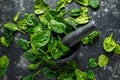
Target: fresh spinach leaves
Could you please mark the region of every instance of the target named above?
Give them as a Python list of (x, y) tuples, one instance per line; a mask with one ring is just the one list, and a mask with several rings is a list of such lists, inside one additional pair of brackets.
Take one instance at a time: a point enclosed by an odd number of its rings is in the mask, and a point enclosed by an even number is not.
[(34, 0), (34, 10), (35, 14), (40, 14), (45, 13), (46, 10), (49, 9), (49, 6), (45, 0)]
[(113, 34), (112, 32), (110, 36), (105, 38), (103, 43), (103, 47), (106, 52), (112, 52), (116, 54), (120, 54), (120, 45), (116, 43), (116, 41), (112, 38)]
[(91, 44), (93, 44), (94, 40), (99, 36), (100, 32), (98, 31), (94, 31), (92, 32), (85, 37), (81, 40), (82, 44), (86, 45), (90, 43)]
[(7, 56), (5, 55), (3, 55), (0, 59), (0, 68), (5, 68), (6, 69), (7, 68), (9, 64), (9, 60)]
[(75, 19), (71, 17), (67, 17), (66, 19), (65, 17), (65, 22), (72, 26), (77, 27), (78, 25), (78, 24)]
[(34, 55), (31, 48), (29, 51), (28, 49), (25, 53), (25, 57), (28, 61), (33, 62), (37, 59), (37, 55), (35, 53)]
[(18, 40), (18, 46), (24, 50), (28, 50), (29, 46), (29, 42), (26, 40), (21, 38), (19, 39)]
[(18, 19), (21, 12), (22, 11), (18, 11), (14, 17), (13, 18), (14, 21), (16, 22)]
[(80, 16), (80, 9), (76, 8), (77, 9), (72, 9), (70, 12), (70, 16), (76, 17)]
[(88, 8), (86, 7), (81, 7), (80, 10), (80, 17), (79, 15), (76, 19), (76, 22), (79, 24), (84, 24), (88, 23), (88, 22), (90, 18), (88, 15)]
[(75, 69), (76, 80), (87, 80), (87, 73), (82, 71), (79, 69)]
[(31, 74), (24, 76), (22, 80), (34, 80), (34, 79), (41, 71), (42, 70), (38, 70), (36, 73), (32, 74)]
[(107, 65), (109, 61), (109, 59), (105, 54), (104, 56), (103, 54), (99, 56), (98, 63), (99, 67), (103, 67)]
[(98, 8), (100, 3), (100, 1), (98, 0), (90, 0), (90, 3), (89, 3), (91, 7), (96, 8)]
[(112, 32), (110, 36), (105, 38), (103, 43), (103, 47), (106, 52), (111, 52), (115, 49), (116, 45), (116, 43), (114, 39), (112, 38), (113, 34)]
[(4, 28), (4, 34), (0, 39), (1, 45), (6, 46), (4, 47), (9, 47), (13, 40), (13, 32), (10, 30), (6, 28)]
[(22, 32), (17, 26), (17, 25), (10, 22), (9, 22), (5, 24), (4, 27), (12, 31), (13, 31), (13, 32), (18, 30), (18, 31)]
[(9, 60), (7, 56), (6, 55), (2, 55), (4, 56), (0, 57), (0, 79), (3, 78), (9, 65)]
[(76, 2), (85, 6), (91, 6), (93, 8), (98, 8), (100, 4), (99, 2), (101, 1), (97, 0), (76, 0)]
[(85, 6), (88, 6), (89, 4), (89, 0), (76, 0), (76, 2)]
[(90, 80), (96, 80), (95, 74), (93, 70), (88, 70), (87, 73), (87, 79)]
[(59, 0), (58, 4), (57, 2), (57, 6), (56, 10), (59, 11), (65, 7), (67, 3), (71, 3), (73, 1), (71, 0)]
[[(60, 0), (57, 2), (56, 9), (52, 9), (47, 3), (45, 0), (34, 0), (34, 13), (25, 13), (22, 19), (18, 21), (19, 15), (20, 15), (20, 11), (18, 11), (16, 15), (13, 18), (13, 19), (15, 23), (9, 22), (4, 25), (4, 34), (0, 39), (1, 44), (6, 47), (9, 47), (13, 40), (13, 34), (17, 31), (19, 31), (28, 34), (29, 38), (29, 39), (26, 40), (26, 39), (19, 38), (17, 43), (19, 47), (23, 49), (25, 52), (25, 57), (29, 62), (30, 60), (30, 65), (28, 66), (30, 70), (35, 70), (39, 68), (40, 68), (41, 64), (44, 66), (48, 66), (49, 67), (44, 67), (42, 68), (42, 72), (47, 78), (52, 79), (50, 78), (55, 78), (58, 80), (81, 80), (79, 79), (87, 80), (95, 78), (93, 77), (94, 75), (92, 71), (86, 72), (84, 72), (78, 68), (77, 62), (73, 61), (75, 60), (66, 63), (65, 66), (62, 67), (56, 70), (52, 70), (51, 68), (56, 67), (57, 64), (54, 62), (52, 61), (59, 59), (63, 56), (65, 56), (69, 53), (70, 49), (69, 47), (65, 46), (62, 42), (62, 38), (69, 33), (78, 27), (78, 24), (84, 24), (88, 23), (90, 18), (88, 15), (88, 8), (84, 6), (90, 6), (89, 5), (94, 8), (97, 8), (99, 5), (98, 0), (96, 2), (93, 0), (91, 0), (89, 3), (89, 0), (76, 0), (77, 3), (85, 5), (79, 9), (75, 9), (66, 11), (65, 8), (65, 6), (73, 1), (74, 0)], [(0, 58), (1, 63), (0, 61), (0, 77), (4, 75), (6, 71), (9, 64), (9, 61), (5, 55), (4, 57), (2, 58), (7, 60), (3, 61)], [(97, 31), (96, 33), (94, 32), (87, 36), (88, 37), (82, 40), (84, 44), (93, 43), (93, 39), (99, 35), (99, 34)], [(34, 80), (35, 76), (40, 73), (41, 70), (40, 70), (34, 74), (31, 74), (24, 77), (23, 80)], [(91, 59), (90, 64), (94, 68), (96, 64), (95, 64), (94, 60), (92, 60)], [(119, 47), (118, 45), (114, 51), (117, 55), (119, 52)], [(71, 17), (69, 17), (65, 18), (66, 13), (70, 13)]]
[(51, 20), (50, 22), (50, 26), (53, 31), (57, 33), (64, 33), (66, 28), (66, 25), (63, 23), (59, 22), (55, 20)]
[(6, 73), (6, 69), (4, 69), (0, 68), (0, 80), (3, 78)]
[(39, 48), (44, 46), (48, 43), (50, 38), (50, 34), (51, 34), (49, 30), (43, 30), (43, 31), (33, 35), (32, 40), (31, 38), (31, 43), (32, 47)]
[(42, 72), (45, 77), (49, 79), (57, 77), (56, 76), (56, 71), (53, 71), (46, 67), (44, 67), (43, 69), (42, 67)]
[(34, 76), (31, 74), (30, 74), (26, 76), (22, 79), (25, 80), (34, 80)]
[(117, 44), (113, 52), (116, 54), (120, 54), (120, 45), (118, 44)]
[(95, 58), (90, 58), (88, 64), (90, 68), (94, 68), (98, 66), (98, 65)]
[(32, 63), (29, 65), (29, 69), (34, 70), (38, 68), (42, 62), (37, 62), (39, 63)]

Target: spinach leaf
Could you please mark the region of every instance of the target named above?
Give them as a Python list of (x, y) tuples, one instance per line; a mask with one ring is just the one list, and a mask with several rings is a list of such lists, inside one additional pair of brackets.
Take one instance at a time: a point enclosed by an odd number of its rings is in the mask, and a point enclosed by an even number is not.
[(31, 27), (27, 28), (27, 31), (29, 35), (41, 32), (43, 28), (42, 26), (43, 25), (39, 23), (35, 25), (33, 26), (35, 27)]
[(40, 20), (44, 27), (45, 26), (46, 27), (49, 23), (50, 22), (46, 19), (46, 15), (44, 14), (38, 16)]
[(28, 50), (25, 52), (25, 57), (28, 61), (32, 62), (36, 60), (37, 57), (38, 56), (32, 53), (32, 49)]
[(50, 53), (46, 52), (40, 56), (39, 57), (42, 61), (43, 59), (43, 61), (52, 59), (52, 55), (51, 57)]
[(26, 22), (26, 18), (23, 19), (19, 21), (18, 22), (18, 27), (23, 30), (26, 30), (28, 26)]
[(66, 61), (66, 65), (74, 69), (77, 69), (78, 68), (78, 64), (77, 64), (76, 60), (72, 60), (67, 62)]
[(99, 0), (90, 0), (90, 3), (89, 3), (91, 7), (96, 8), (98, 8), (100, 4)]
[[(45, 63), (45, 67), (47, 67), (54, 70), (57, 68), (58, 68), (58, 66), (56, 62), (51, 60), (46, 60)], [(56, 71), (55, 70), (55, 72), (56, 72)], [(56, 73), (56, 75), (57, 75), (57, 74)]]
[(58, 48), (65, 53), (69, 51), (71, 51), (69, 50), (71, 49), (66, 46), (60, 41), (58, 41)]
[(108, 37), (106, 37), (103, 43), (104, 50), (107, 52), (114, 52), (116, 54), (120, 54), (120, 45), (116, 43), (114, 39), (112, 38), (113, 34), (112, 32), (111, 35)]
[(96, 80), (95, 74), (93, 70), (88, 70), (87, 73), (87, 79), (90, 80), (94, 80), (95, 79)]
[(63, 9), (59, 11), (57, 17), (59, 17), (63, 18), (65, 14), (66, 14), (71, 10), (66, 11)]
[(9, 22), (5, 24), (4, 27), (12, 31), (17, 31), (17, 30), (21, 32), (22, 32), (17, 26), (17, 25), (10, 22)]
[(103, 47), (106, 52), (111, 52), (115, 49), (116, 45), (116, 43), (113, 39), (113, 37), (112, 39), (113, 34), (112, 32), (110, 36), (105, 38), (103, 43)]
[(64, 21), (63, 16), (68, 12), (66, 12), (63, 10), (62, 10), (59, 12), (57, 12), (57, 11), (53, 9), (50, 9), (45, 12), (45, 17), (50, 23), (50, 20), (55, 20), (59, 22), (63, 22), (64, 24)]
[(90, 68), (94, 68), (98, 66), (98, 65), (95, 58), (91, 58), (90, 57), (89, 62), (88, 64)]
[(37, 26), (36, 24), (34, 28), (32, 28), (32, 32), (34, 33), (38, 33), (42, 31), (42, 24), (38, 23)]
[(10, 46), (9, 42), (8, 44), (5, 38), (6, 37), (1, 37), (0, 40), (1, 44), (6, 47), (9, 47)]
[(43, 14), (39, 16), (40, 21), (42, 22), (43, 26), (47, 26), (47, 28), (50, 21), (51, 20), (55, 19), (56, 16), (57, 18), (58, 13), (54, 10), (52, 9), (47, 10), (44, 14)]
[(85, 6), (88, 6), (89, 4), (89, 0), (76, 0), (76, 2)]
[(118, 44), (117, 44), (113, 52), (116, 54), (120, 54), (120, 45)]
[(4, 34), (0, 39), (1, 44), (6, 47), (9, 47), (11, 43), (13, 40), (13, 32), (6, 28), (4, 28)]
[(80, 16), (80, 9), (76, 8), (77, 9), (72, 9), (70, 12), (70, 16), (76, 17)]
[(42, 50), (39, 49), (40, 52), (39, 53), (37, 56), (39, 58), (41, 59), (39, 60), (48, 60), (52, 59), (52, 58), (49, 52), (41, 49)]
[(71, 77), (68, 77), (63, 79), (64, 80), (76, 80)]
[(4, 27), (12, 31), (17, 31), (18, 29), (16, 25), (10, 22), (9, 22), (5, 24)]
[(32, 48), (32, 53), (36, 55), (41, 55), (42, 53), (38, 50), (36, 48)]
[(103, 54), (99, 56), (98, 63), (99, 67), (103, 67), (107, 65), (109, 61), (109, 59), (105, 54), (104, 56)]
[(43, 31), (33, 35), (32, 40), (31, 38), (31, 43), (32, 47), (39, 48), (44, 46), (49, 42), (50, 36), (50, 31), (48, 30), (43, 30)]
[(22, 80), (34, 80), (34, 79), (41, 71), (42, 70), (38, 70), (36, 73), (32, 74), (31, 74), (24, 76)]
[(41, 62), (40, 62), (33, 64), (33, 63), (29, 65), (29, 69), (34, 70), (38, 68), (40, 66)]
[(52, 37), (49, 42), (47, 48), (48, 46), (48, 51), (51, 53), (53, 53), (55, 50), (57, 46), (57, 40), (56, 39)]
[(31, 13), (31, 14), (26, 13), (24, 16), (24, 18), (19, 21), (18, 22), (18, 27), (21, 29), (27, 31), (25, 32), (29, 32), (28, 29), (37, 25), (38, 24), (37, 20), (37, 16), (36, 18), (35, 14)]
[(7, 43), (10, 44), (13, 40), (13, 32), (6, 28), (4, 28), (4, 36)]
[(2, 68), (0, 68), (0, 80), (2, 80), (2, 79), (6, 73), (6, 69)]
[(58, 48), (56, 49), (55, 50), (52, 54), (51, 52), (51, 56), (55, 59), (59, 59), (62, 55), (63, 56), (64, 53), (59, 49)]
[(63, 79), (71, 77), (74, 78), (75, 76), (74, 69), (71, 69), (71, 68), (67, 66), (65, 66), (61, 67), (61, 68), (57, 70), (57, 80), (65, 80)]
[(58, 14), (55, 10), (51, 9), (49, 11), (48, 9), (45, 13), (45, 17), (50, 23), (50, 20), (53, 20), (56, 16)]
[(59, 11), (65, 7), (67, 3), (71, 3), (73, 1), (71, 0), (59, 0), (59, 2), (57, 2), (57, 6), (56, 10)]
[(43, 25), (44, 26), (50, 29), (49, 24), (50, 21), (52, 20), (56, 20), (56, 21), (64, 23), (64, 21), (63, 17), (66, 12), (63, 10), (59, 12), (55, 11), (57, 10), (50, 9), (48, 10), (44, 13), (45, 14), (39, 15), (39, 18)]
[(4, 56), (0, 57), (0, 79), (1, 80), (1, 78), (3, 78), (9, 65), (9, 60), (7, 56), (6, 55), (2, 55)]
[(0, 68), (6, 69), (7, 68), (9, 64), (9, 60), (7, 56), (5, 55), (3, 55), (0, 59)]
[(36, 17), (35, 14), (29, 14), (26, 18), (26, 24), (30, 26), (34, 26), (35, 25), (37, 20), (36, 21)]
[[(66, 18), (65, 17), (65, 22), (71, 25), (71, 26), (75, 26), (75, 28), (78, 24), (74, 18), (70, 17)], [(69, 26), (69, 28), (70, 28), (70, 27)]]
[(34, 76), (32, 74), (30, 74), (26, 76), (21, 80), (34, 80)]
[(86, 45), (90, 43), (91, 44), (93, 44), (94, 40), (99, 36), (100, 32), (98, 31), (94, 31), (92, 32), (85, 37), (81, 40), (82, 44)]
[(84, 17), (86, 16), (82, 17), (84, 16), (80, 16), (76, 18), (76, 22), (79, 24), (84, 24), (88, 23), (89, 19), (89, 17), (88, 16)]
[(76, 80), (87, 80), (87, 73), (82, 71), (79, 69), (75, 69)]
[(16, 22), (18, 19), (21, 12), (19, 10), (13, 18), (14, 21)]
[(20, 38), (19, 38), (17, 43), (19, 47), (23, 49), (24, 50), (28, 50), (29, 46), (29, 42), (27, 40)]
[(43, 67), (42, 70), (43, 75), (47, 78), (49, 79), (54, 78), (56, 77), (56, 73), (57, 72), (53, 71), (47, 67)]
[(34, 0), (34, 10), (35, 14), (40, 14), (44, 13), (48, 8), (49, 10), (49, 6), (45, 0)]
[(25, 13), (23, 16), (23, 19), (26, 19), (29, 15), (29, 13)]
[(80, 10), (80, 17), (79, 15), (76, 19), (76, 22), (79, 24), (84, 24), (88, 23), (89, 19), (88, 12), (88, 8), (86, 7), (81, 7)]
[(57, 33), (64, 33), (66, 28), (66, 25), (63, 23), (59, 22), (55, 20), (51, 20), (50, 22), (50, 26), (53, 31)]

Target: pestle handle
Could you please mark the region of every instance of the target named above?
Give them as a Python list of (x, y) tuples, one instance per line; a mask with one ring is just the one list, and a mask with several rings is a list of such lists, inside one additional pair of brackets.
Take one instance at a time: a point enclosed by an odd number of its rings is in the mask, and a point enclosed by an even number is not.
[(63, 38), (63, 41), (62, 39), (63, 44), (64, 44), (69, 47), (71, 47), (75, 45), (77, 43), (84, 37), (95, 29), (96, 27), (94, 23), (94, 21), (92, 21), (90, 22), (84, 26), (79, 28), (76, 30), (72, 32)]

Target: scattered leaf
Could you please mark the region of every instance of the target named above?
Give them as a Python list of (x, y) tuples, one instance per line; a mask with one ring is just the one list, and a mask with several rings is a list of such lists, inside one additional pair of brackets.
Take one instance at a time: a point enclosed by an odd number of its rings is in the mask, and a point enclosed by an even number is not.
[(107, 65), (109, 61), (109, 58), (105, 55), (100, 55), (98, 61), (98, 63), (99, 67), (103, 67)]
[(113, 37), (112, 39), (113, 34), (112, 32), (110, 36), (105, 38), (103, 43), (103, 47), (106, 52), (111, 52), (115, 49), (116, 45), (116, 43), (113, 39)]

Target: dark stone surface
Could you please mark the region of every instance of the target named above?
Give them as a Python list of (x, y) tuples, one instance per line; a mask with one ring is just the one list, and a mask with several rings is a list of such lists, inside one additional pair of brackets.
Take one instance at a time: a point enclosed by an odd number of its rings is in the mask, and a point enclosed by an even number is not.
[[(93, 69), (95, 72), (97, 79), (98, 80), (120, 80), (120, 56), (118, 55), (112, 55), (108, 53), (106, 53), (103, 49), (102, 44), (105, 37), (109, 36), (112, 31), (114, 33), (113, 38), (120, 44), (120, 6), (120, 0), (101, 0), (101, 4), (99, 9), (96, 11), (95, 11), (90, 8), (90, 12), (91, 11), (90, 15), (92, 15), (93, 19), (95, 22), (99, 30), (101, 31), (100, 38), (92, 45), (85, 46), (81, 45), (80, 50), (80, 51), (76, 57), (77, 61), (79, 62), (79, 66), (82, 70), (86, 71), (86, 70), (90, 69), (87, 64), (89, 58), (94, 57), (97, 59), (100, 54), (106, 54), (108, 55), (110, 59), (109, 63), (106, 67), (102, 68), (97, 68)], [(0, 46), (0, 56), (4, 54), (6, 54), (10, 59), (10, 65), (8, 69), (7, 74), (4, 78), (3, 80), (21, 80), (22, 77), (27, 74), (31, 73), (32, 72), (28, 70), (27, 65), (30, 63), (26, 61), (24, 57), (24, 53), (16, 44), (16, 39), (19, 37), (24, 37), (20, 34), (22, 33), (16, 33), (15, 36), (14, 41), (11, 46), (12, 47), (7, 48)], [(0, 23), (4, 24), (9, 21), (13, 21), (13, 17), (16, 13), (17, 11), (21, 10), (22, 14), (26, 13), (26, 12), (30, 13), (33, 12), (33, 0), (0, 0)], [(75, 5), (74, 1), (73, 3), (69, 4), (68, 4), (66, 9), (79, 7), (79, 4)], [(55, 2), (56, 4), (57, 0), (47, 0), (51, 7), (55, 7)], [(46, 80), (45, 78), (41, 77), (39, 77), (43, 75), (41, 75), (35, 80)], [(1, 30), (0, 34), (4, 33), (3, 32), (3, 30)]]

